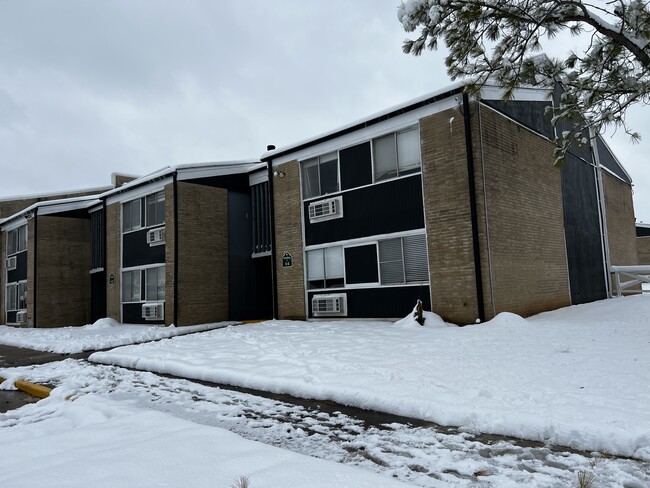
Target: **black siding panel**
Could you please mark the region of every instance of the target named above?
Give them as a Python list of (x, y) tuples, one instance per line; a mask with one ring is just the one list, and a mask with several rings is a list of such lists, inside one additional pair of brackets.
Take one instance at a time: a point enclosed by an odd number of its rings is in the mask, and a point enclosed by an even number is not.
[(250, 305), (252, 296), (251, 283), (251, 260), (252, 238), (251, 203), (251, 198), (249, 194), (232, 191), (228, 191), (228, 237), (229, 271), (229, 320), (240, 320), (246, 318), (247, 309)]
[(595, 172), (593, 167), (581, 161), (571, 154), (567, 154), (566, 161), (561, 170), (564, 211), (564, 220), (568, 263), (572, 300), (573, 304), (585, 303), (606, 298), (607, 292), (605, 284), (602, 245), (596, 190)]
[(636, 233), (637, 237), (646, 237), (650, 236), (650, 228), (642, 227), (636, 227)]
[(623, 169), (616, 160), (605, 144), (599, 135), (596, 140), (599, 158), (601, 165), (608, 169), (618, 176), (626, 182), (632, 184), (631, 180), (628, 177)]
[(349, 148), (344, 149), (339, 152), (341, 178), (341, 186), (343, 190), (364, 186), (372, 183), (372, 170), (370, 142), (366, 142)]
[(91, 324), (101, 318), (106, 317), (106, 276), (105, 272), (97, 272), (90, 275), (91, 281)]
[(157, 324), (164, 324), (164, 320), (145, 320), (142, 316), (142, 303), (124, 303), (122, 306), (123, 315), (122, 320), (123, 323), (140, 324), (148, 324), (152, 325)]
[(248, 192), (249, 186), (249, 178), (248, 174), (235, 174), (229, 175), (211, 177), (196, 179), (192, 179), (189, 183), (204, 185), (214, 187), (216, 187), (243, 192)]
[(104, 237), (105, 231), (105, 224), (104, 209), (101, 209), (90, 214), (91, 240), (91, 269), (95, 269), (104, 267), (105, 245), (105, 241)]
[(345, 264), (345, 269), (346, 283), (349, 284), (375, 283), (379, 282), (377, 246), (375, 244), (351, 247), (344, 250), (345, 254), (344, 260)]
[(11, 283), (20, 281), (28, 279), (27, 277), (28, 251), (23, 251), (15, 255), (16, 257), (16, 269), (7, 271), (7, 283)]
[(16, 323), (16, 318), (17, 312), (15, 311), (8, 312), (10, 311), (6, 312), (7, 316), (7, 323)]
[(310, 224), (308, 216), (309, 201), (304, 203), (306, 244), (311, 245), (396, 232), (419, 229), (424, 228), (424, 216), (421, 183), (421, 174), (411, 177), (403, 178), (380, 184), (374, 185), (343, 193), (343, 218), (334, 219)]
[[(414, 286), (359, 289), (349, 289), (344, 291), (347, 296), (348, 318), (399, 318), (404, 317), (414, 309), (417, 299), (422, 300), (424, 309), (431, 310), (429, 285), (414, 285)], [(311, 311), (311, 297), (325, 292), (312, 292), (308, 294), (309, 300), (309, 317), (313, 318)], [(330, 293), (343, 293), (337, 290)]]
[(550, 101), (514, 101), (492, 100), (483, 100), (485, 104), (501, 112), (525, 126), (545, 136), (550, 139), (554, 138), (554, 130), (551, 121), (551, 115), (546, 113), (546, 108), (552, 105)]
[(165, 264), (165, 245), (150, 246), (146, 241), (146, 233), (152, 228), (148, 228), (132, 232), (123, 235), (123, 268), (153, 264)]

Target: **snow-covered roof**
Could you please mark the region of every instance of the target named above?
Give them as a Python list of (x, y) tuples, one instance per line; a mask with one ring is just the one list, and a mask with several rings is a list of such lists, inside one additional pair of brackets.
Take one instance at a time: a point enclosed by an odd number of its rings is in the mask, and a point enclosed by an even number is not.
[(51, 192), (30, 194), (24, 194), (5, 197), (0, 197), (0, 203), (9, 201), (22, 200), (45, 198), (57, 195), (72, 194), (85, 193), (92, 192), (93, 195), (102, 193), (114, 187), (110, 185), (105, 185), (105, 186), (85, 188)]
[(43, 215), (59, 213), (74, 210), (85, 209), (100, 203), (99, 195), (84, 196), (50, 200), (40, 201), (35, 203), (4, 219), (0, 219), (0, 227), (12, 221), (31, 214), (36, 209), (39, 215)]
[(124, 193), (146, 184), (154, 182), (171, 176), (177, 173), (178, 179), (185, 180), (214, 176), (218, 176), (236, 174), (246, 174), (261, 169), (266, 168), (266, 163), (262, 163), (258, 160), (251, 159), (247, 160), (242, 160), (215, 162), (187, 163), (167, 166), (148, 174), (128, 182), (117, 188), (112, 189), (106, 192), (102, 193), (99, 197), (103, 199), (120, 193)]

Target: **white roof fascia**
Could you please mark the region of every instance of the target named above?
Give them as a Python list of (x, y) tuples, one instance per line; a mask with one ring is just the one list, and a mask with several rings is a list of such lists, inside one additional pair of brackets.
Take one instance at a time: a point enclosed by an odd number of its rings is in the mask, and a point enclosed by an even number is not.
[(3, 232), (9, 231), (22, 226), (27, 223), (27, 218), (23, 215), (19, 216), (15, 216), (14, 218), (8, 218), (3, 221), (0, 225)]
[(173, 181), (171, 175), (169, 175), (152, 182), (144, 184), (140, 184), (129, 190), (124, 188), (126, 184), (119, 188), (123, 191), (106, 196), (105, 197), (107, 204), (112, 204), (118, 202), (127, 202), (162, 190), (165, 186)]
[(261, 170), (256, 172), (249, 175), (249, 185), (251, 186), (266, 182), (268, 181), (268, 173), (266, 170), (266, 163), (265, 166), (264, 170)]
[(97, 204), (101, 202), (99, 199), (95, 198), (91, 201), (85, 202), (75, 202), (59, 203), (55, 205), (39, 206), (38, 215), (46, 215), (60, 213), (73, 210), (86, 209)]
[(417, 124), (421, 118), (452, 108), (457, 108), (461, 103), (459, 96), (450, 96), (450, 97), (391, 118), (338, 137), (272, 159), (273, 167), (290, 161), (306, 159), (338, 150), (364, 142), (387, 133), (394, 132), (408, 127)]
[[(512, 101), (551, 101), (552, 91), (549, 89), (543, 88), (523, 87), (516, 89), (513, 93)], [(479, 98), (485, 100), (503, 100), (504, 90), (500, 87), (492, 85), (486, 85), (481, 88)]]
[[(5, 197), (0, 198), (0, 202), (23, 200), (38, 198), (43, 198), (55, 195), (69, 194), (73, 194), (83, 192), (94, 192), (93, 195), (88, 196), (96, 196), (112, 189), (114, 187), (110, 186), (95, 187), (73, 190), (58, 191), (46, 193), (26, 195), (20, 195)], [(64, 200), (67, 198), (60, 198), (56, 200)], [(72, 198), (79, 198), (77, 197), (69, 197)], [(49, 201), (56, 201), (54, 200), (46, 200)]]
[(117, 188), (112, 189), (98, 196), (99, 198), (106, 199), (111, 198), (122, 193), (130, 192), (130, 189), (136, 188), (148, 182), (152, 182), (173, 174), (175, 170), (172, 167), (168, 166), (154, 172), (136, 179), (128, 182)]
[(218, 163), (195, 165), (179, 166), (177, 169), (177, 181), (183, 181), (211, 177), (238, 174), (243, 174), (263, 168), (266, 168), (266, 163), (254, 162), (249, 162), (223, 163)]
[(37, 202), (8, 217), (2, 221), (2, 225), (8, 222), (28, 214), (38, 208), (38, 215), (44, 215), (58, 213), (73, 210), (87, 208), (100, 202), (97, 195), (89, 195), (91, 196), (76, 197), (65, 199), (49, 200)]

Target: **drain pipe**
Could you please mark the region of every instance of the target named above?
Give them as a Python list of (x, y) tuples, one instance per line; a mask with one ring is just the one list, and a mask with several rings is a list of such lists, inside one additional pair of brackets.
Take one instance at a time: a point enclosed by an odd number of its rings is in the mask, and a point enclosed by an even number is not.
[(596, 192), (598, 201), (599, 221), (601, 233), (603, 262), (604, 266), (605, 282), (608, 298), (613, 296), (612, 292), (611, 271), (610, 273), (611, 259), (609, 245), (609, 241), (607, 219), (603, 181), (602, 167), (599, 154), (596, 137), (598, 137), (593, 128), (590, 128), (591, 148), (595, 167), (596, 185)]
[(467, 93), (463, 92), (462, 98), (465, 136), (467, 162), (468, 180), (472, 233), (472, 238), (474, 262), (477, 298), (478, 318), (482, 323), (485, 319), (485, 311), (483, 290), (481, 264), (479, 242), (477, 203), (475, 185), (474, 163), (469, 108), (469, 99)]
[(173, 230), (174, 240), (174, 249), (173, 254), (174, 254), (173, 277), (174, 286), (173, 293), (173, 305), (174, 309), (173, 314), (173, 324), (178, 327), (178, 258), (179, 254), (178, 249), (178, 207), (177, 174), (176, 170), (173, 174), (173, 204), (174, 226)]
[[(277, 280), (276, 261), (277, 261), (276, 250), (275, 220), (274, 199), (273, 173), (272, 166), (272, 159), (267, 159), (267, 168), (269, 188), (268, 196), (269, 200), (269, 218), (270, 226), (271, 248), (271, 266), (273, 309), (273, 318), (277, 319), (279, 315), (278, 310)], [(267, 145), (267, 151), (271, 151), (275, 149), (274, 145)]]
[(34, 218), (34, 253), (32, 267), (33, 265), (33, 282), (34, 280), (32, 293), (31, 294), (33, 302), (33, 310), (32, 319), (33, 327), (37, 327), (37, 288), (38, 278), (37, 280), (38, 272), (38, 205), (34, 209), (33, 220)]

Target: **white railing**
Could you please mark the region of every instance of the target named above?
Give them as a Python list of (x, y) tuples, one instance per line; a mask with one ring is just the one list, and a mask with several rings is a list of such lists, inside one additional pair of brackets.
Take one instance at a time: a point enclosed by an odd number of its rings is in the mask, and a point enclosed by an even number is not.
[[(611, 266), (610, 271), (615, 275), (616, 295), (618, 297), (627, 294), (650, 292), (650, 290), (644, 290), (643, 287), (636, 289), (629, 289), (644, 283), (650, 284), (650, 266), (646, 265), (641, 265), (639, 266)], [(627, 278), (626, 282), (621, 280), (622, 277)]]

